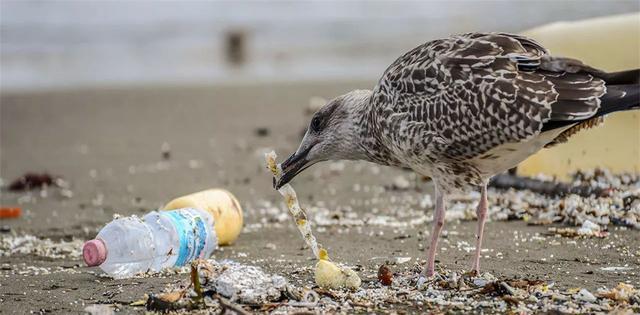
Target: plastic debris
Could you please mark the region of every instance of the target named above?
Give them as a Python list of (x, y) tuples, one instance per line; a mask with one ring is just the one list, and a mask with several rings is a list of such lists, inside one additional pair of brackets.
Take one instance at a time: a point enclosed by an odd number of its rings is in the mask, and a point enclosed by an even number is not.
[(210, 268), (217, 268), (223, 270), (213, 279), (203, 279), (203, 286), (208, 289), (212, 289), (219, 294), (225, 297), (244, 303), (263, 303), (277, 300), (285, 290), (287, 285), (286, 279), (282, 276), (265, 273), (260, 267), (244, 265), (228, 261), (217, 264), (210, 260), (205, 263), (213, 264)]
[(346, 288), (351, 290), (355, 290), (359, 288), (361, 284), (361, 280), (355, 271), (346, 267), (340, 267), (329, 260), (329, 256), (325, 249), (321, 249), (320, 252), (319, 260), (316, 265), (314, 275), (315, 273), (315, 278), (316, 284), (322, 288), (329, 289), (339, 289)]
[[(269, 304), (280, 300), (285, 295), (290, 295), (294, 290), (282, 276), (265, 273), (260, 267), (244, 265), (231, 261), (197, 260), (191, 263), (190, 276), (191, 284), (187, 287), (179, 285), (159, 294), (148, 294), (143, 303), (149, 311), (163, 312), (180, 311), (188, 311), (205, 308), (214, 313), (223, 313), (227, 310), (240, 314), (250, 314), (242, 306), (235, 303), (255, 305)], [(133, 303), (140, 305), (142, 300)]]
[(206, 210), (213, 216), (215, 224), (214, 225), (215, 231), (218, 241), (218, 245), (229, 245), (236, 241), (242, 230), (244, 220), (243, 215), (243, 209), (238, 200), (231, 192), (224, 189), (209, 189), (176, 198), (167, 203), (162, 210), (173, 210), (183, 208), (194, 208)]
[(597, 299), (592, 293), (585, 289), (580, 289), (576, 295), (575, 294), (575, 298), (582, 301), (591, 302), (595, 302)]
[(0, 219), (2, 219), (19, 218), (22, 214), (22, 209), (18, 207), (0, 207)]
[(106, 273), (115, 278), (127, 278), (149, 270), (157, 272), (167, 268), (181, 267), (189, 262), (199, 258), (208, 258), (218, 247), (217, 235), (214, 229), (215, 220), (213, 214), (205, 209), (186, 208), (167, 211), (153, 211), (140, 218), (135, 215), (114, 220), (101, 229), (95, 239), (86, 242), (82, 248), (84, 260), (87, 266), (98, 266)]
[[(316, 239), (311, 230), (311, 227), (306, 213), (304, 209), (300, 207), (295, 190), (293, 188), (290, 184), (285, 184), (278, 190), (283, 197), (285, 198), (286, 204), (292, 215), (299, 230), (308, 246), (312, 251), (315, 257), (319, 259), (319, 248)], [(277, 156), (275, 152), (272, 151), (265, 154), (265, 158), (267, 166), (277, 181), (281, 177), (282, 171), (280, 164), (277, 164), (276, 160)]]

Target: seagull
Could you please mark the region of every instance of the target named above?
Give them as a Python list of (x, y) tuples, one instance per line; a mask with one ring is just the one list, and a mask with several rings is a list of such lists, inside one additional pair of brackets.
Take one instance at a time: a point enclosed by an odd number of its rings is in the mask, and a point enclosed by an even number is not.
[(299, 173), (318, 162), (330, 160), (363, 160), (383, 165), (409, 168), (421, 175), (432, 178), (435, 186), (435, 210), (426, 266), (421, 276), (430, 277), (434, 275), (436, 250), (439, 236), (444, 224), (445, 202), (448, 194), (479, 190), (481, 196), (477, 208), (476, 248), (471, 268), (479, 274), (481, 246), (487, 213), (487, 184), (491, 177), (512, 168), (539, 150), (564, 142), (578, 131), (599, 125), (608, 113), (640, 108), (640, 69), (608, 73), (589, 66), (578, 60), (554, 55), (534, 40), (523, 36), (504, 33), (467, 33), (427, 42), (401, 56), (387, 68), (373, 90), (355, 90), (331, 100), (314, 114), (299, 147), (282, 165), (283, 175), (275, 184), (276, 189), (289, 182)]

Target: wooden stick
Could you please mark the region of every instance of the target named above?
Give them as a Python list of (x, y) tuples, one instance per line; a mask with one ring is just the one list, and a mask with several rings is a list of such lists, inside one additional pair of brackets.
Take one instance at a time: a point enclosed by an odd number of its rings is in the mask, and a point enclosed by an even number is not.
[(507, 173), (503, 173), (493, 177), (489, 183), (489, 186), (500, 189), (506, 189), (513, 188), (519, 190), (529, 190), (533, 192), (554, 197), (559, 196), (565, 196), (571, 194), (575, 194), (584, 197), (588, 197), (592, 196), (599, 197), (605, 197), (609, 195), (609, 189), (604, 189), (597, 187), (593, 187), (589, 185), (582, 185), (576, 186), (563, 183), (547, 181), (514, 175)]

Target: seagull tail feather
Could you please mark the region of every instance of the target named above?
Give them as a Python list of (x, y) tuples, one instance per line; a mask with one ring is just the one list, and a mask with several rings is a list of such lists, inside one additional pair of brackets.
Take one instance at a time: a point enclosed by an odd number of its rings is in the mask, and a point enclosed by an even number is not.
[(601, 124), (605, 115), (616, 112), (629, 110), (640, 109), (640, 69), (631, 70), (613, 73), (602, 73), (597, 76), (606, 82), (606, 92), (600, 99), (601, 103), (599, 108), (595, 114), (587, 119), (580, 121), (576, 124), (576, 121), (559, 121), (548, 124), (544, 129), (549, 130), (569, 125), (574, 125), (565, 131), (544, 147), (550, 147), (567, 141), (569, 137), (584, 129), (592, 128)]
[(601, 106), (594, 117), (598, 117), (606, 115), (610, 113), (635, 109), (640, 109), (640, 86), (639, 82), (634, 84), (607, 85), (607, 92), (601, 99)]

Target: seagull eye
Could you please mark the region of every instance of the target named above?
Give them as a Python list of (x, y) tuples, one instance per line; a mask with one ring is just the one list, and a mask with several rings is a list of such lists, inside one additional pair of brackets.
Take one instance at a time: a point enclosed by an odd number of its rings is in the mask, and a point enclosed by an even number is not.
[(316, 131), (320, 130), (321, 124), (321, 119), (317, 116), (313, 118), (311, 122), (311, 129)]

